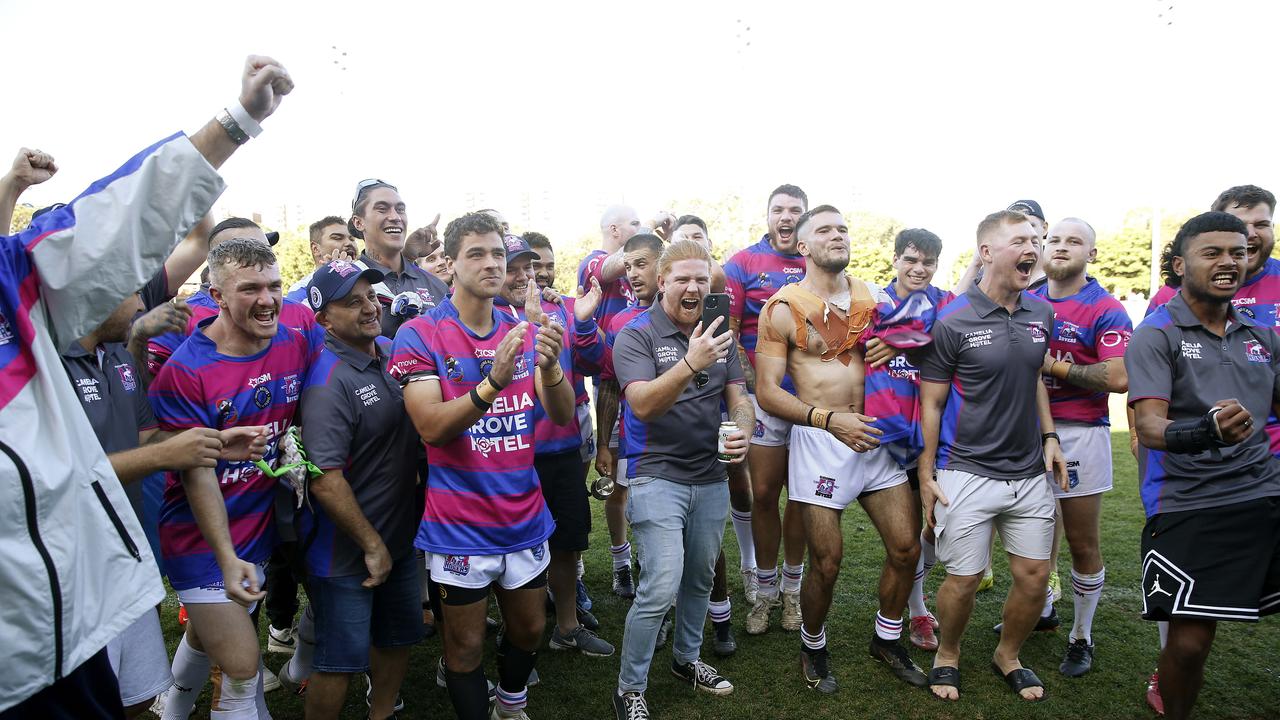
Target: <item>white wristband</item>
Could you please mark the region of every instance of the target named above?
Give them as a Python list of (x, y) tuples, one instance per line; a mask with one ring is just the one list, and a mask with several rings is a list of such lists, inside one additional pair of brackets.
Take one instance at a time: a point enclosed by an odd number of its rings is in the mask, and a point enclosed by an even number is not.
[(244, 132), (252, 138), (258, 137), (262, 131), (262, 126), (250, 116), (239, 101), (225, 107), (231, 118), (237, 123)]

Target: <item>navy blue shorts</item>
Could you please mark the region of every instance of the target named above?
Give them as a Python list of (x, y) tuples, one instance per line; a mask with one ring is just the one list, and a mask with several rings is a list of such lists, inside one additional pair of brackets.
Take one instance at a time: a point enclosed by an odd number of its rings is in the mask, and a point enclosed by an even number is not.
[(392, 569), (384, 583), (372, 589), (362, 587), (361, 583), (369, 577), (365, 574), (333, 577), (309, 577), (308, 582), (311, 603), (314, 615), (316, 640), (313, 665), (316, 671), (339, 673), (363, 672), (369, 670), (369, 649), (371, 645), (382, 648), (414, 645), (424, 638), (421, 597), (417, 561), (413, 552), (393, 563)]
[(123, 720), (124, 716), (117, 679), (104, 648), (65, 676), (24, 701), (0, 713), (0, 720), (25, 720), (31, 718), (39, 718), (47, 720)]

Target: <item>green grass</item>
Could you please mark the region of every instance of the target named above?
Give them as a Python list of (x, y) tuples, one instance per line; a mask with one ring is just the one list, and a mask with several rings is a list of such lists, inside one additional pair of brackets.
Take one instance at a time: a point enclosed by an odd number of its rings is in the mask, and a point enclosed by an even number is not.
[[(1123, 431), (1113, 433), (1116, 487), (1104, 501), (1102, 539), (1108, 579), (1093, 627), (1097, 652), (1094, 671), (1082, 679), (1066, 679), (1057, 672), (1073, 612), (1068, 594), (1058, 607), (1064, 628), (1055, 634), (1037, 634), (1026, 642), (1021, 659), (1046, 682), (1049, 700), (1034, 706), (1018, 702), (987, 666), (998, 638), (989, 629), (997, 622), (1008, 585), (1007, 561), (997, 558), (995, 590), (980, 594), (963, 645), (961, 701), (947, 705), (895, 680), (866, 655), (876, 608), (876, 590), (883, 553), (877, 534), (861, 508), (851, 507), (844, 517), (845, 558), (826, 632), (841, 690), (835, 696), (820, 696), (805, 689), (797, 665), (799, 634), (782, 632), (775, 625), (766, 636), (748, 637), (743, 627), (746, 610), (736, 572), (730, 579), (738, 654), (726, 661), (712, 657), (708, 643), (703, 656), (734, 682), (737, 691), (725, 699), (695, 694), (666, 671), (671, 649), (660, 649), (655, 658), (647, 697), (657, 717), (713, 719), (939, 718), (1032, 719), (1154, 718), (1142, 699), (1146, 681), (1156, 662), (1158, 639), (1155, 626), (1140, 619), (1139, 535), (1144, 519), (1136, 485), (1136, 468)], [(1274, 718), (1280, 715), (1280, 626), (1273, 621), (1257, 624), (1222, 623), (1209, 663), (1197, 718)], [(537, 661), (542, 683), (530, 690), (529, 715), (535, 719), (612, 718), (609, 696), (616, 684), (618, 658), (595, 659), (543, 649)], [(627, 603), (610, 594), (610, 566), (602, 504), (592, 501), (595, 518), (592, 549), (587, 553), (587, 581), (605, 639), (620, 646)], [(438, 636), (415, 648), (403, 693), (407, 706), (402, 718), (453, 718), (447, 694), (434, 683), (436, 662), (442, 651)], [(276, 720), (303, 718), (301, 700), (278, 691), (268, 695), (268, 703)], [(365, 718), (363, 681), (356, 680), (343, 717)], [(177, 640), (176, 601), (171, 595), (162, 613), (172, 649)], [(733, 531), (727, 528), (724, 546), (732, 568), (737, 566), (737, 551)], [(943, 578), (939, 567), (929, 579), (926, 590), (931, 596)], [(1069, 556), (1064, 546), (1059, 569), (1064, 580), (1069, 579)], [(911, 648), (918, 665), (929, 667), (932, 655)], [(485, 663), (490, 677), (496, 677), (492, 646)], [(208, 717), (207, 689), (195, 717)], [(266, 663), (278, 671), (284, 656), (268, 655)]]

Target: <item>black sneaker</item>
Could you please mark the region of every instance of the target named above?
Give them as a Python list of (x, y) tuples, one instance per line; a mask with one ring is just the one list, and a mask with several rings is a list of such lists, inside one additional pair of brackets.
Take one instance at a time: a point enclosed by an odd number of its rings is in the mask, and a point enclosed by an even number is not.
[(727, 695), (733, 692), (734, 688), (732, 684), (717, 672), (715, 668), (699, 660), (683, 665), (673, 658), (671, 672), (678, 678), (693, 685), (695, 689), (700, 690), (716, 695)]
[(1092, 669), (1094, 647), (1082, 638), (1069, 644), (1063, 661), (1060, 666), (1060, 672), (1064, 675), (1070, 677), (1081, 677)]
[(713, 651), (718, 657), (727, 657), (731, 656), (735, 653), (737, 648), (736, 641), (732, 633), (732, 626), (731, 621), (726, 620), (721, 622), (713, 622), (713, 628), (714, 632)]
[(650, 720), (650, 714), (643, 693), (636, 691), (625, 692), (620, 694), (615, 690), (613, 697), (613, 707), (615, 712), (616, 720)]
[(598, 632), (600, 627), (599, 621), (591, 612), (580, 606), (576, 607), (576, 616), (579, 624), (594, 632)]
[[(1056, 608), (1052, 608), (1049, 615), (1038, 618), (1037, 622), (1033, 629), (1033, 632), (1050, 632), (1055, 631), (1060, 627), (1061, 622), (1056, 612)], [(1002, 633), (1003, 623), (998, 623), (993, 628), (993, 632), (998, 635)]]
[(925, 687), (928, 683), (927, 676), (911, 659), (906, 649), (897, 641), (883, 641), (877, 636), (873, 636), (869, 647), (871, 657), (875, 660), (886, 664), (892, 673), (901, 680), (916, 687)]
[(621, 567), (615, 567), (613, 579), (613, 592), (618, 596), (625, 599), (634, 599), (636, 591), (630, 566), (623, 566)]
[(810, 650), (803, 647), (800, 654), (800, 662), (805, 681), (809, 688), (825, 694), (835, 693), (838, 689), (837, 681), (829, 668), (829, 653), (825, 648), (818, 650)]

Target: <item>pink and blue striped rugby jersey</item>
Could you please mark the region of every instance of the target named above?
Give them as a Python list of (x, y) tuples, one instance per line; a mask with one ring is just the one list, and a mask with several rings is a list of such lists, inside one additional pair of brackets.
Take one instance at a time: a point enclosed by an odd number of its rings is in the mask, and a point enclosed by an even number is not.
[[(1050, 354), (1056, 359), (1074, 364), (1089, 365), (1123, 357), (1133, 330), (1132, 324), (1123, 305), (1092, 278), (1088, 278), (1083, 288), (1074, 295), (1064, 298), (1050, 298), (1047, 281), (1035, 287), (1030, 292), (1052, 303), (1054, 313), (1054, 322), (1049, 341)], [(1108, 393), (1086, 389), (1056, 378), (1045, 376), (1054, 420), (1100, 426), (1109, 426)]]
[[(196, 427), (220, 428), (265, 425), (271, 429), (264, 461), (274, 464), (278, 442), (293, 423), (304, 380), (314, 352), (309, 339), (282, 323), (267, 349), (247, 357), (222, 355), (205, 332), (214, 319), (204, 320), (191, 337), (167, 361), (148, 392), (161, 430), (177, 432)], [(239, 559), (254, 563), (266, 562), (277, 543), (274, 521), (274, 504), (279, 481), (266, 475), (252, 462), (219, 461), (215, 470), (226, 505), (230, 535)], [(184, 488), (176, 474), (167, 475), (159, 531), (164, 568), (174, 589), (183, 590), (222, 580), (222, 574), (212, 550), (198, 528)]]
[(578, 284), (585, 289), (590, 289), (590, 278), (594, 278), (601, 284), (602, 296), (593, 316), (600, 328), (607, 327), (610, 318), (622, 311), (635, 302), (634, 294), (629, 283), (624, 275), (612, 282), (605, 282), (601, 276), (602, 267), (609, 254), (599, 248), (590, 252), (581, 262), (578, 269)]
[[(783, 286), (800, 281), (806, 273), (805, 261), (802, 256), (781, 253), (774, 249), (767, 233), (760, 241), (736, 253), (723, 267), (726, 277), (726, 291), (730, 296), (730, 318), (739, 321), (739, 340), (753, 369), (758, 335), (759, 315), (767, 301)], [(794, 386), (788, 374), (780, 384), (783, 389), (794, 394)]]
[[(467, 430), (440, 446), (428, 448), (430, 472), (426, 504), (414, 545), (428, 552), (461, 555), (499, 555), (526, 549), (543, 543), (555, 528), (534, 469), (535, 333), (527, 332), (512, 380), (497, 397), (489, 410)], [(493, 328), (483, 337), (463, 325), (451, 298), (426, 314), (408, 321), (397, 331), (388, 370), (403, 385), (418, 379), (438, 379), (443, 402), (467, 395), (490, 371), (499, 343), (517, 323), (510, 315), (493, 308)]]

